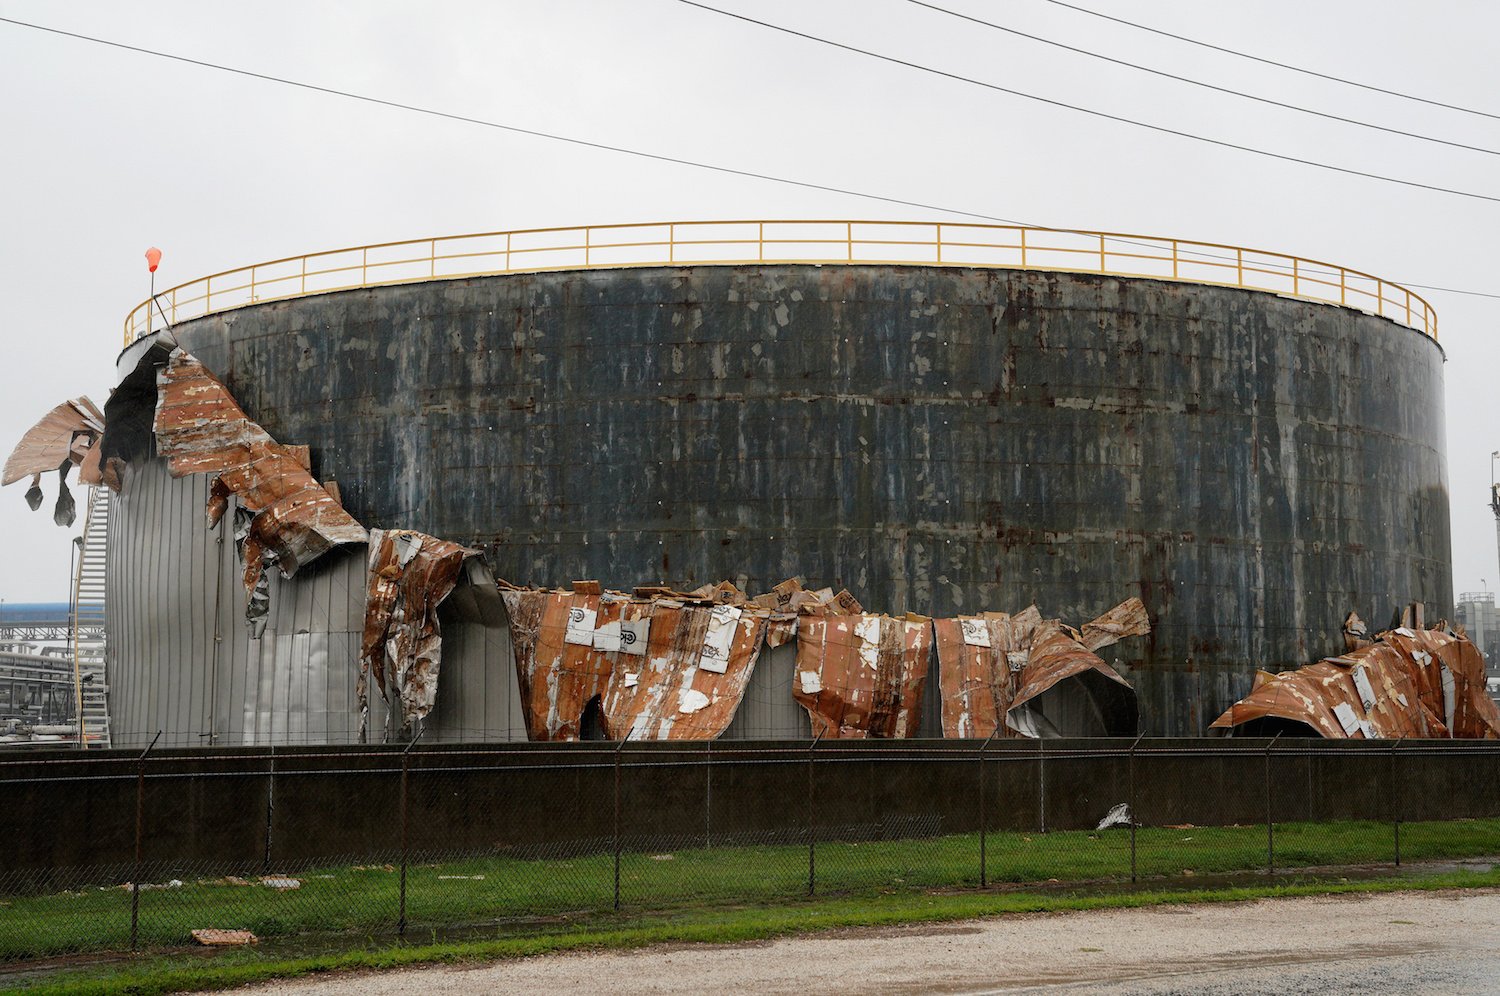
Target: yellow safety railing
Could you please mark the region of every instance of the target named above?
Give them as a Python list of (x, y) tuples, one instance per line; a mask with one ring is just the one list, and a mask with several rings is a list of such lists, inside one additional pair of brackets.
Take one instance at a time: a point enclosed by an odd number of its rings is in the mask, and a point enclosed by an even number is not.
[(167, 289), (133, 309), (125, 320), (125, 344), (162, 326), (253, 304), (358, 288), (523, 272), (672, 265), (731, 265), (771, 263), (944, 265), (1093, 273), (1245, 288), (1349, 307), (1388, 318), (1437, 339), (1436, 312), (1424, 298), (1399, 284), (1346, 267), (1275, 252), (1207, 242), (1116, 233), (968, 223), (779, 220), (669, 222), (489, 232), (368, 245), (284, 258), (218, 273)]

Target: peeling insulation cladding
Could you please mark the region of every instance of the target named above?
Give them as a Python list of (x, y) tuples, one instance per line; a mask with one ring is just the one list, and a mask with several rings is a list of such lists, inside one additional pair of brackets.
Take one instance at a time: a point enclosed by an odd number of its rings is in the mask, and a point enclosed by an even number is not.
[[(790, 577), (854, 593), (870, 614), (943, 618), (1037, 605), (1064, 619), (1089, 619), (1132, 594), (1144, 600), (1152, 632), (1101, 653), (1138, 692), (1141, 730), (1154, 735), (1196, 735), (1252, 687), (1256, 669), (1275, 671), (1337, 652), (1341, 622), (1351, 610), (1374, 620), (1415, 599), (1436, 619), (1452, 611), (1441, 348), (1424, 334), (1355, 310), (1235, 288), (1083, 274), (930, 265), (654, 266), (517, 274), (351, 290), (238, 308), (176, 325), (175, 340), (222, 380), (247, 415), (283, 444), (307, 448), (311, 472), (367, 530), (414, 530), (476, 552), (461, 568), (540, 588), (597, 578), (607, 589), (657, 582), (680, 592), (726, 579), (754, 594)], [(114, 458), (125, 485), (110, 524), (111, 707), (117, 745), (176, 729), (181, 744), (354, 739), (367, 573), (364, 546), (335, 549), (287, 579), (269, 571), (269, 610), (255, 639), (244, 626), (243, 568), (223, 531), (205, 528), (206, 477), (172, 478), (151, 441)], [(427, 740), (526, 738), (505, 599), (461, 579), (441, 608), (442, 665)], [(763, 652), (725, 736), (808, 737), (795, 641)], [(902, 685), (899, 723), (935, 737), (943, 731), (936, 652), (925, 684)], [(143, 345), (120, 358), (125, 380)], [(387, 706), (371, 692), (372, 727)]]

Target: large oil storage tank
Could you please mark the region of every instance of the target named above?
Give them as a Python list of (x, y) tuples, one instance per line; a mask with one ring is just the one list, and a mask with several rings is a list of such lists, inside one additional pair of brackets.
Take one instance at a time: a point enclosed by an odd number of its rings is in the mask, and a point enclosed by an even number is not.
[[(946, 615), (1038, 605), (1046, 614), (1081, 621), (1134, 594), (1152, 613), (1152, 635), (1111, 650), (1139, 693), (1144, 732), (1192, 736), (1248, 688), (1254, 669), (1293, 666), (1334, 651), (1347, 612), (1384, 622), (1395, 605), (1422, 600), (1433, 617), (1452, 611), (1442, 366), (1431, 310), (1409, 291), (1354, 271), (1263, 253), (1181, 242), (974, 226), (859, 226), (843, 223), (766, 232), (766, 225), (581, 230), (505, 240), (511, 250), (438, 239), (346, 257), (308, 257), (214, 278), (223, 290), (182, 288), (151, 316), (222, 379), (249, 414), (282, 442), (310, 445), (314, 476), (337, 481), (345, 507), (368, 528), (410, 528), (480, 548), (494, 574), (518, 583), (556, 585), (583, 577), (622, 587), (659, 581), (680, 589), (726, 578), (754, 592), (792, 576), (852, 591), (871, 610)], [(257, 642), (243, 636), (233, 547), (202, 527), (203, 479), (172, 479), (146, 451), (133, 460), (111, 529), (110, 633), (117, 742), (173, 725), (210, 741), (349, 738), (364, 559), (345, 554), (274, 591), (270, 631)], [(501, 609), (455, 596), (433, 736), (522, 736)], [(804, 729), (774, 654), (758, 676), (733, 735), (793, 735)]]

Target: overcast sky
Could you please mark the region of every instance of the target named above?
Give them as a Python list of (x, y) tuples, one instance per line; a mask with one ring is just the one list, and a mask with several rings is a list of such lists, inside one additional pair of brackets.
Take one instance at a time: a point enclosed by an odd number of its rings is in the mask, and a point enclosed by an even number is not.
[[(1494, 274), (1500, 203), (1404, 187), (1218, 148), (1009, 96), (759, 28), (669, 0), (210, 4), (0, 0), (0, 15), (274, 75), (644, 151), (1053, 226), (1167, 235), (1286, 251), (1408, 282), (1500, 294)], [(107, 398), (124, 314), (146, 295), (145, 248), (163, 248), (162, 287), (242, 264), (344, 245), (505, 228), (721, 217), (942, 219), (942, 213), (651, 161), (405, 112), (175, 63), (0, 23), (0, 273), (6, 354), (0, 366), (0, 456), (53, 404), (81, 393)], [(976, 26), (902, 1), (725, 0), (717, 6), (959, 74), (1128, 117), (1345, 167), (1500, 197), (1500, 157), (1391, 135), (1219, 95)], [(1490, 2), (1176, 2), (1076, 0), (1076, 4), (1325, 73), (1500, 115), (1500, 9)], [(1130, 29), (1038, 0), (933, 2), (1070, 44), (1323, 111), (1500, 151), (1500, 121), (1310, 78)], [(1491, 452), (1499, 448), (1500, 300), (1432, 291), (1445, 350), (1455, 593), (1500, 583), (1488, 490)], [(0, 600), (65, 600), (71, 532), (50, 523), (55, 475), (42, 513), (25, 508), (23, 483), (0, 491)]]

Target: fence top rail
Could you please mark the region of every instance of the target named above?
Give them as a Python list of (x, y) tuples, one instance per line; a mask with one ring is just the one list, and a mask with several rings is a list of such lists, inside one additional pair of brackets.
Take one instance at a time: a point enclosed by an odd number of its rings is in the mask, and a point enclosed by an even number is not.
[(1198, 240), (1124, 233), (1000, 224), (830, 219), (737, 219), (632, 223), (491, 231), (368, 244), (283, 257), (215, 273), (168, 288), (134, 307), (123, 321), (125, 346), (160, 327), (246, 306), (344, 290), (503, 274), (670, 265), (823, 264), (950, 266), (1091, 273), (1255, 290), (1346, 307), (1383, 317), (1437, 339), (1437, 313), (1421, 295), (1393, 281), (1337, 264), (1279, 252)]

